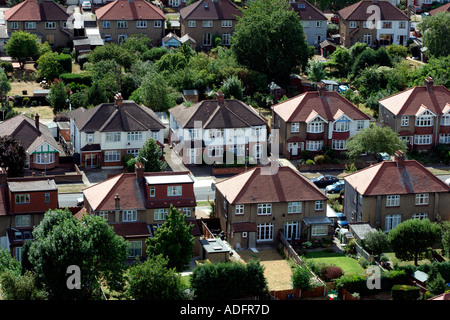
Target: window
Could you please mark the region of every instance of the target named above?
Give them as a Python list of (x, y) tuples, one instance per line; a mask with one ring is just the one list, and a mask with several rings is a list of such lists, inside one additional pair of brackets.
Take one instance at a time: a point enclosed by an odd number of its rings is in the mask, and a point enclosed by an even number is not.
[(400, 206), (400, 195), (390, 195), (386, 197), (386, 206), (389, 207), (395, 207)]
[(209, 132), (210, 139), (221, 138), (223, 137), (224, 131), (223, 129), (210, 129)]
[(235, 214), (238, 215), (243, 215), (244, 213), (244, 205), (236, 205), (235, 208)]
[(224, 150), (223, 146), (210, 146), (208, 149), (208, 156), (211, 157), (221, 157), (223, 156), (223, 152)]
[(104, 161), (107, 162), (117, 162), (121, 160), (121, 155), (120, 150), (111, 150), (109, 151), (105, 151), (104, 156)]
[(140, 20), (136, 22), (136, 27), (139, 28), (147, 28), (147, 21), (141, 20)]
[(318, 28), (322, 27), (322, 21), (316, 21), (316, 27)]
[(433, 116), (428, 114), (426, 115), (422, 115), (416, 118), (416, 126), (422, 127), (426, 127), (434, 125), (433, 124)]
[(168, 215), (168, 209), (166, 208), (162, 208), (164, 209), (154, 209), (154, 220), (165, 220), (167, 213)]
[(137, 221), (137, 210), (123, 210), (122, 215), (122, 221), (124, 222), (128, 222)]
[(408, 126), (409, 124), (409, 117), (407, 116), (402, 116), (401, 119), (401, 126)]
[(152, 131), (151, 133), (151, 137), (155, 140), (157, 141), (159, 138), (159, 131)]
[(202, 27), (206, 28), (210, 28), (214, 25), (213, 24), (212, 20), (206, 20), (202, 21)]
[(103, 21), (103, 28), (108, 29), (111, 27), (111, 21)]
[(117, 20), (117, 28), (122, 29), (127, 28), (128, 26), (128, 21), (119, 20), (118, 22)]
[(125, 34), (119, 34), (118, 36), (118, 40), (117, 40), (119, 44), (125, 42), (127, 39), (127, 35)]
[(46, 41), (50, 44), (48, 45), (53, 46), (55, 42), (55, 35), (53, 34), (47, 34), (46, 37)]
[(392, 27), (392, 22), (390, 21), (383, 21), (382, 24), (382, 28), (385, 29), (391, 29)]
[(289, 202), (288, 205), (288, 213), (301, 213), (302, 211), (302, 203), (300, 202)]
[(55, 161), (55, 157), (54, 153), (37, 153), (33, 154), (34, 159), (34, 163), (43, 164), (47, 164), (54, 163)]
[(168, 186), (167, 189), (167, 195), (170, 196), (181, 196), (182, 194), (182, 186)]
[(149, 196), (151, 197), (155, 197), (155, 191), (156, 193), (155, 188), (156, 187), (150, 187), (149, 192)]
[(309, 21), (306, 21), (302, 20), (302, 24), (303, 28), (308, 28), (309, 26)]
[(92, 133), (87, 133), (86, 136), (86, 142), (93, 142), (94, 140), (94, 134)]
[(28, 194), (18, 194), (16, 195), (15, 196), (15, 204), (29, 204), (30, 202), (30, 195)]
[(23, 247), (16, 247), (15, 250), (15, 257), (17, 261), (21, 262), (22, 255), (23, 249), (22, 251)]
[(106, 221), (108, 221), (108, 211), (99, 211), (98, 214), (98, 216), (102, 218)]
[(195, 28), (196, 26), (196, 21), (194, 20), (189, 20), (188, 23), (188, 27), (191, 28)]
[(258, 224), (257, 227), (257, 241), (272, 241), (273, 239), (273, 223), (265, 223), (263, 224)]
[(295, 122), (291, 124), (291, 133), (297, 133), (299, 132), (299, 128), (300, 126), (299, 122)]
[(347, 140), (332, 140), (332, 149), (337, 150), (346, 150), (346, 146)]
[(404, 21), (400, 21), (399, 24), (399, 29), (405, 29), (406, 27), (406, 22)]
[(306, 150), (311, 151), (317, 151), (322, 149), (323, 145), (323, 141), (321, 140), (319, 141), (306, 141)]
[(291, 222), (286, 222), (284, 226), (284, 234), (286, 239), (289, 240), (296, 240), (300, 238), (300, 222), (298, 221), (295, 221)]
[(19, 27), (19, 23), (17, 22), (11, 22), (10, 24), (10, 28), (13, 29), (18, 29)]
[(45, 193), (44, 196), (44, 202), (46, 203), (50, 203), (50, 196), (51, 198), (50, 193)]
[(450, 134), (446, 133), (448, 134), (440, 134), (439, 137), (439, 143), (446, 144), (450, 144)]
[(138, 257), (142, 255), (142, 241), (128, 241), (129, 249), (129, 257)]
[(350, 121), (346, 118), (343, 120), (337, 121), (334, 123), (334, 127), (333, 130), (337, 132), (345, 132), (349, 131), (349, 127)]
[(127, 132), (127, 141), (142, 141), (142, 132), (138, 131), (134, 132)]
[(232, 26), (232, 20), (222, 20), (221, 25), (222, 27), (227, 28), (231, 28)]
[(25, 29), (34, 29), (32, 30), (36, 29), (36, 22), (25, 22)]
[(260, 215), (271, 215), (272, 213), (272, 204), (270, 203), (266, 203), (264, 204), (258, 204), (257, 210), (257, 214)]
[(312, 233), (312, 236), (320, 236), (327, 235), (328, 233), (328, 225), (313, 225), (311, 229)]
[(322, 133), (324, 130), (324, 122), (320, 119), (317, 118), (307, 124), (307, 132), (310, 133)]
[(416, 194), (415, 200), (415, 204), (418, 205), (428, 205), (429, 203), (429, 194), (425, 193), (427, 194)]
[(357, 27), (357, 22), (355, 21), (350, 21), (349, 27), (352, 28), (352, 29)]
[(427, 145), (432, 143), (432, 135), (415, 135), (414, 138), (414, 143), (418, 145)]
[(422, 220), (427, 218), (427, 213), (417, 213), (412, 215), (412, 219), (417, 219)]
[(15, 218), (15, 226), (18, 227), (26, 227), (31, 226), (31, 215), (17, 215)]
[(315, 211), (319, 211), (323, 210), (323, 201), (315, 201)]
[(183, 208), (183, 211), (182, 209), (183, 214), (187, 217), (191, 217), (191, 208)]
[(223, 34), (222, 35), (222, 45), (226, 45), (226, 46), (230, 45), (230, 40), (231, 36), (230, 33), (225, 33)]
[(399, 214), (393, 214), (391, 215), (387, 215), (385, 218), (385, 232), (388, 232), (396, 226), (401, 222), (401, 215)]
[(47, 22), (49, 21), (45, 22), (45, 29), (56, 29), (56, 22)]
[(358, 120), (356, 121), (357, 127), (357, 131), (359, 131), (363, 130), (365, 125), (363, 120)]
[(369, 29), (373, 29), (373, 25), (372, 21), (363, 21), (363, 28)]
[(154, 28), (161, 28), (162, 26), (162, 21), (158, 20), (155, 20), (154, 23)]
[(200, 138), (200, 134), (198, 129), (190, 129), (188, 130), (190, 138), (193, 139)]
[(262, 128), (260, 127), (253, 127), (252, 130), (253, 135), (256, 136), (260, 136), (261, 134)]
[(364, 34), (363, 37), (363, 42), (369, 45), (373, 44), (372, 43), (372, 35), (370, 34)]
[(204, 33), (203, 36), (203, 45), (206, 46), (211, 46), (212, 40), (211, 33)]
[(105, 136), (106, 138), (106, 142), (120, 142), (121, 140), (121, 133), (119, 132), (107, 132)]
[(450, 126), (450, 113), (447, 113), (441, 117), (441, 123), (440, 121), (441, 126)]
[(128, 149), (127, 152), (127, 154), (131, 154), (135, 157), (137, 157), (139, 150), (140, 149)]

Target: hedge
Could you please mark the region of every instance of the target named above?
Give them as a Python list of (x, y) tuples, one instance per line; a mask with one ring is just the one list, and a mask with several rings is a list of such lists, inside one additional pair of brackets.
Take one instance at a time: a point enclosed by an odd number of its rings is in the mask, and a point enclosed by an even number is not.
[(73, 83), (82, 84), (89, 86), (91, 86), (92, 82), (92, 78), (91, 74), (87, 72), (86, 72), (76, 74), (70, 73), (64, 73), (60, 74), (60, 79), (64, 81), (65, 84)]
[(72, 72), (72, 56), (69, 54), (61, 54), (58, 56), (58, 60), (61, 66), (65, 72), (70, 73)]
[(416, 286), (406, 285), (394, 285), (391, 290), (392, 298), (394, 300), (417, 300), (420, 296), (420, 288)]

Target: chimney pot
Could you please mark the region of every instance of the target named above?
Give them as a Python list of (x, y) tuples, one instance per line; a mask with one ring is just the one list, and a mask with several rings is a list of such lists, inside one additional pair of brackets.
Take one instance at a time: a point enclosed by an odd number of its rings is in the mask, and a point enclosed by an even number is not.
[(123, 99), (121, 93), (117, 93), (114, 97), (115, 101), (115, 105), (120, 107), (121, 106), (122, 106)]
[(432, 92), (433, 90), (433, 79), (431, 77), (427, 77), (425, 80), (425, 84), (427, 89), (427, 91)]
[(223, 92), (220, 91), (216, 93), (216, 95), (217, 101), (219, 105), (223, 105), (224, 103), (224, 96)]
[(317, 86), (319, 97), (323, 97), (325, 94), (325, 85), (321, 80), (317, 85)]
[(142, 163), (139, 162), (135, 164), (136, 179), (137, 178), (139, 180), (143, 178), (144, 176), (144, 165), (143, 167)]
[(39, 126), (39, 118), (40, 118), (38, 113), (36, 113), (35, 116), (35, 126), (38, 131), (40, 131)]
[(404, 167), (405, 161), (405, 156), (403, 152), (401, 151), (397, 151), (395, 154), (395, 161), (397, 162), (397, 166), (402, 167)]
[(119, 193), (117, 193), (114, 199), (115, 201), (115, 209), (118, 210), (120, 209), (120, 198), (118, 194)]

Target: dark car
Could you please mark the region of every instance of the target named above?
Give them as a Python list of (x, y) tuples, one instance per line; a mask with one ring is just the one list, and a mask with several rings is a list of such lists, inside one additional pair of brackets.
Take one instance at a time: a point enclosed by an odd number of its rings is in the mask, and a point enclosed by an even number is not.
[(335, 183), (335, 182), (339, 181), (339, 178), (336, 177), (331, 175), (322, 175), (318, 177), (310, 180), (317, 186), (317, 187), (322, 188)]
[(346, 217), (343, 213), (337, 212), (336, 213), (338, 226), (341, 227), (347, 227), (349, 223)]

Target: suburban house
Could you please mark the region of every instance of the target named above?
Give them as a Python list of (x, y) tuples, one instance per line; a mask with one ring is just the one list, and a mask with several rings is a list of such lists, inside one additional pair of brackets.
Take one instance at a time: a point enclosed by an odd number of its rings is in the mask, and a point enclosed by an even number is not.
[(450, 12), (450, 3), (447, 3), (439, 7), (429, 11), (429, 13), (431, 16), (435, 15), (440, 12)]
[(216, 100), (205, 100), (190, 106), (182, 104), (169, 109), (170, 117), (170, 140), (172, 145), (185, 164), (201, 164), (226, 163), (233, 162), (235, 158), (243, 160), (246, 156), (252, 157), (255, 162), (264, 158), (267, 144), (267, 124), (263, 117), (252, 107), (236, 99), (224, 99), (223, 93), (219, 92)]
[[(339, 18), (339, 29), (341, 44), (346, 47), (350, 47), (358, 42), (367, 43), (370, 47), (377, 48), (381, 46), (386, 46), (391, 44), (406, 45), (409, 38), (410, 24), (408, 16), (395, 6), (388, 1), (382, 0), (363, 0), (342, 9), (338, 12)], [(377, 14), (379, 11), (379, 19)]]
[(59, 157), (63, 152), (61, 146), (59, 145), (46, 125), (40, 123), (38, 114), (35, 114), (35, 118), (34, 120), (22, 114), (6, 120), (0, 124), (0, 136), (10, 136), (21, 142), (26, 152), (26, 161), (25, 168), (28, 169), (49, 170), (59, 166)]
[(200, 0), (179, 10), (180, 11), (180, 28), (181, 36), (187, 34), (194, 39), (198, 48), (205, 49), (211, 49), (214, 45), (214, 37), (220, 37), (222, 46), (229, 46), (232, 34), (237, 22), (237, 18), (241, 13), (236, 4), (229, 0)]
[(51, 47), (67, 47), (74, 36), (69, 28), (67, 23), (70, 17), (70, 15), (64, 7), (52, 0), (26, 0), (3, 12), (7, 26), (7, 31), (9, 36), (14, 32), (20, 30), (29, 32), (36, 35), (39, 42), (48, 42)]
[(0, 168), (0, 246), (5, 249), (11, 252), (11, 255), (20, 261), (22, 247), (25, 240), (32, 240), (32, 229), (43, 220), (45, 212), (50, 209), (58, 209), (58, 190), (54, 180), (49, 180), (45, 179), (41, 180), (25, 181), (8, 181), (5, 168)]
[(450, 220), (450, 187), (415, 160), (405, 160), (403, 152), (397, 152), (394, 161), (384, 161), (353, 173), (344, 177), (345, 183), (344, 213), (350, 222), (367, 222), (375, 228), (388, 232), (398, 224), (408, 219), (416, 218), (420, 219), (427, 218), (433, 222), (439, 217), (443, 220)]
[(291, 0), (290, 3), (293, 10), (297, 12), (302, 22), (306, 42), (310, 45), (314, 45), (317, 49), (321, 42), (325, 40), (327, 36), (327, 18), (321, 11), (305, 0)]
[(136, 156), (139, 150), (145, 143), (148, 139), (153, 138), (163, 149), (164, 145), (164, 131), (165, 127), (155, 113), (149, 108), (137, 104), (131, 100), (122, 100), (120, 94), (116, 96), (114, 103), (103, 103), (91, 109), (77, 108), (69, 113), (70, 121), (70, 139), (74, 154), (79, 154), (79, 164), (86, 167), (118, 168), (122, 168), (122, 158), (127, 154), (132, 154)]
[(281, 230), (287, 240), (318, 240), (329, 237), (333, 221), (326, 216), (327, 204), (327, 197), (311, 182), (294, 169), (288, 166), (279, 166), (276, 172), (271, 172), (269, 167), (257, 167), (217, 183), (216, 184), (215, 209), (228, 242), (235, 248), (254, 248), (258, 245), (277, 243)]
[(394, 132), (398, 133), (408, 149), (421, 151), (425, 150), (428, 151), (439, 144), (450, 144), (450, 92), (444, 85), (434, 85), (431, 76), (425, 79), (425, 86), (417, 86), (379, 100), (379, 112), (378, 123), (382, 126), (389, 126)]
[[(195, 214), (196, 200), (193, 187), (194, 181), (190, 173), (186, 171), (180, 172), (144, 172), (143, 165), (138, 163), (135, 167), (135, 173), (123, 173), (87, 188), (83, 189), (84, 205), (87, 214), (93, 214), (103, 217), (114, 229), (116, 233), (128, 241), (130, 245), (130, 257), (139, 257), (146, 256), (145, 239), (153, 236), (155, 231), (164, 222), (171, 204), (188, 217), (186, 221), (195, 223)], [(198, 235), (199, 231), (196, 227), (194, 231)]]
[(99, 31), (105, 42), (110, 41), (120, 43), (125, 40), (130, 36), (136, 34), (143, 34), (152, 40), (152, 46), (160, 46), (165, 33), (165, 17), (162, 10), (150, 2), (143, 0), (115, 0), (95, 10), (95, 14), (97, 18)]
[(318, 91), (309, 91), (272, 106), (272, 129), (278, 129), (280, 145), (279, 147), (280, 153), (289, 159), (297, 159), (301, 157), (304, 150), (314, 154), (320, 151), (325, 145), (338, 152), (346, 150), (346, 146), (347, 140), (365, 128), (369, 127), (370, 116), (364, 113), (341, 95), (335, 91), (326, 91), (324, 82), (319, 82), (318, 87)]

